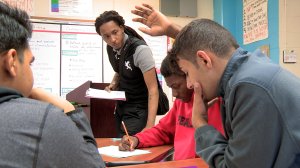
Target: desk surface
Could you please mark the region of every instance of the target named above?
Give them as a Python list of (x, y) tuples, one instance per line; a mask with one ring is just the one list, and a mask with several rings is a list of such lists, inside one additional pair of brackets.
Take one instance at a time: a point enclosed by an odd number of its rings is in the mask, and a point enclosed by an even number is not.
[[(173, 146), (171, 145), (162, 145), (164, 146), (160, 146), (148, 148), (140, 148), (143, 149), (148, 150), (152, 153), (140, 155), (123, 158), (116, 158), (104, 155), (101, 155), (102, 159), (106, 162), (112, 162), (117, 161), (115, 162), (126, 161), (142, 161), (153, 162), (157, 162), (163, 159), (170, 154), (173, 150)], [(120, 140), (114, 140), (114, 138), (96, 138), (97, 143), (98, 147), (101, 147), (113, 145), (118, 146), (120, 142)]]
[(136, 165), (131, 165), (125, 166), (113, 167), (116, 168), (152, 168), (209, 168), (209, 167), (205, 162), (205, 161), (200, 158), (194, 158), (196, 159), (191, 159), (175, 161), (168, 161), (164, 162), (152, 163)]

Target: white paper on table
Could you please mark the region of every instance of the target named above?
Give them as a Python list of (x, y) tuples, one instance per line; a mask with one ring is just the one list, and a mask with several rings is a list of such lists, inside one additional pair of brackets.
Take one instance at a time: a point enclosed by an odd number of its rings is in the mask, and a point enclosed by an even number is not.
[(124, 91), (112, 91), (108, 92), (105, 90), (89, 88), (86, 92), (86, 93), (85, 97), (91, 98), (108, 99), (117, 100), (121, 100), (125, 101), (126, 100), (125, 93)]
[(100, 154), (107, 155), (112, 157), (121, 158), (132, 156), (146, 154), (150, 153), (150, 151), (146, 150), (136, 149), (133, 151), (119, 151), (119, 147), (118, 146), (114, 146), (112, 145), (110, 146), (109, 146), (98, 148), (98, 150)]

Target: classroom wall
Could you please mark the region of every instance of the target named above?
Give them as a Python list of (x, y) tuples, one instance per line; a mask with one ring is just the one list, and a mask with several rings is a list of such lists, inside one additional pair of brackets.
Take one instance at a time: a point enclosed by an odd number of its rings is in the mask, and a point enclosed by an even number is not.
[(268, 22), (269, 26), (268, 29), (269, 35), (267, 39), (262, 40), (248, 44), (244, 45), (243, 42), (243, 0), (214, 0), (214, 20), (221, 24), (229, 30), (233, 35), (236, 39), (239, 45), (243, 48), (249, 51), (253, 51), (258, 48), (264, 45), (268, 45), (270, 49), (270, 57), (273, 62), (279, 64), (279, 59), (280, 55), (279, 48), (279, 22), (278, 15), (279, 17), (278, 10), (278, 0), (268, 0)]
[[(137, 24), (132, 22), (131, 20), (133, 16), (130, 12), (131, 9), (133, 9), (135, 4), (141, 4), (142, 2), (146, 2), (156, 8), (159, 8), (159, 0), (142, 0), (132, 0), (128, 1), (120, 0), (93, 0), (93, 4), (92, 15), (88, 17), (63, 16), (58, 16), (52, 15), (49, 13), (50, 7), (50, 1), (48, 0), (38, 0), (34, 1), (34, 11), (33, 16), (43, 17), (56, 18), (85, 20), (90, 21), (93, 25), (93, 22), (97, 16), (101, 13), (108, 10), (115, 10), (119, 12), (119, 14), (123, 16), (125, 20), (125, 24), (129, 26), (136, 27), (137, 27)], [(104, 79), (104, 81), (102, 82), (108, 83), (112, 80), (114, 73), (114, 72), (112, 68), (109, 63), (108, 57), (106, 51), (104, 50), (102, 56), (103, 54), (103, 68), (105, 71), (105, 75), (103, 75)], [(104, 41), (104, 46), (103, 48), (105, 49), (106, 44)]]
[(235, 0), (227, 0), (224, 4), (224, 1), (222, 0), (214, 0), (213, 7), (213, 17), (214, 21), (215, 21), (227, 28), (233, 35), (234, 36), (236, 37), (236, 16), (235, 12), (236, 14), (235, 8), (236, 10), (236, 5)]
[[(103, 0), (93, 0), (93, 7), (92, 16), (88, 17), (83, 17), (61, 16), (54, 16), (49, 14), (50, 2), (49, 0), (35, 0), (34, 3), (34, 16), (44, 17), (61, 18), (87, 20), (93, 21), (99, 14), (107, 10), (115, 10), (119, 12), (124, 18), (126, 23), (125, 24), (134, 28), (137, 30), (137, 28), (142, 26), (144, 26), (138, 23), (132, 22), (134, 15), (129, 12), (134, 8), (135, 5), (140, 5), (143, 3), (147, 3), (151, 5), (156, 9), (160, 10), (159, 0), (109, 0), (111, 1)], [(198, 18), (208, 18), (212, 19), (213, 15), (213, 4), (211, 0), (197, 0), (198, 12)], [(103, 54), (105, 74), (104, 77), (104, 82), (111, 82), (114, 72), (109, 63), (107, 54), (104, 50)], [(173, 21), (179, 25), (183, 26), (191, 21), (197, 18), (175, 17), (168, 17)]]
[(268, 0), (268, 38), (266, 39), (255, 42), (245, 45), (243, 45), (243, 30), (242, 32), (243, 24), (243, 14), (242, 16), (243, 10), (243, 2), (239, 0), (237, 0), (236, 9), (237, 22), (236, 29), (237, 34), (236, 35), (238, 43), (245, 49), (251, 51), (253, 51), (258, 48), (264, 45), (268, 45), (270, 50), (270, 57), (272, 61), (278, 64), (279, 64), (279, 59), (280, 55), (279, 48), (279, 21), (278, 16), (279, 18), (278, 9), (278, 0)]
[(196, 18), (180, 17), (168, 17), (170, 20), (179, 25), (184, 26), (190, 22), (195, 19), (202, 18), (214, 19), (213, 18), (213, 1), (211, 0), (197, 0), (197, 8), (198, 16)]
[[(50, 1), (48, 0), (35, 0), (34, 3), (34, 12), (33, 16), (47, 17), (58, 18), (81, 19), (84, 20), (93, 20), (101, 13), (107, 10), (113, 10), (111, 9), (118, 11), (124, 18), (128, 24), (137, 27), (141, 25), (137, 23), (134, 23), (130, 20), (135, 16), (129, 12), (133, 9), (135, 5), (141, 5), (142, 3), (146, 3), (152, 5), (154, 8), (159, 10), (160, 8), (159, 0), (109, 0), (111, 1), (103, 0), (93, 0), (93, 9), (92, 16), (88, 17), (82, 17), (62, 16), (58, 16), (50, 15), (49, 13)], [(210, 0), (197, 0), (198, 13), (198, 17), (194, 18), (180, 17), (168, 17), (173, 21), (175, 22), (179, 25), (183, 26), (185, 25), (194, 19), (199, 18), (208, 18), (212, 19), (213, 17), (213, 2)]]
[(246, 45), (243, 45), (242, 27), (243, 19), (242, 13), (243, 5), (243, 1), (239, 0), (226, 0), (226, 4), (223, 0), (214, 0), (214, 20), (221, 24), (229, 30), (235, 37), (240, 45), (245, 49), (252, 51), (259, 47), (263, 45), (269, 45), (270, 49), (270, 57), (272, 61), (276, 63), (300, 77), (299, 59), (296, 63), (283, 63), (283, 51), (294, 51), (298, 59), (300, 52), (300, 32), (299, 28), (300, 24), (299, 20), (300, 18), (300, 11), (296, 8), (300, 5), (300, 1), (296, 0), (268, 0), (268, 5), (269, 37), (266, 39)]
[[(300, 4), (300, 0), (279, 0), (279, 36), (280, 56), (279, 61), (281, 66), (292, 72), (298, 76), (299, 78), (300, 76), (299, 56), (300, 52), (300, 28), (299, 30), (300, 24), (300, 11), (298, 8)], [(295, 63), (284, 63), (283, 60), (283, 52), (284, 50), (288, 51), (292, 51), (293, 50), (297, 57), (297, 62)]]

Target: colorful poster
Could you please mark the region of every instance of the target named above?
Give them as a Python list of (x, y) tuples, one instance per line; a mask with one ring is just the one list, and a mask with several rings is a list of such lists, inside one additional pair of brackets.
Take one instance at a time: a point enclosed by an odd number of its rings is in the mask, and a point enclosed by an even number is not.
[(50, 0), (51, 7), (50, 11), (50, 15), (67, 16), (72, 16), (87, 17), (91, 17), (92, 15), (92, 0)]
[(268, 4), (268, 0), (243, 0), (243, 43), (246, 44), (261, 40), (268, 38), (268, 9), (267, 11)]
[(59, 7), (58, 0), (51, 0), (51, 12), (59, 12)]

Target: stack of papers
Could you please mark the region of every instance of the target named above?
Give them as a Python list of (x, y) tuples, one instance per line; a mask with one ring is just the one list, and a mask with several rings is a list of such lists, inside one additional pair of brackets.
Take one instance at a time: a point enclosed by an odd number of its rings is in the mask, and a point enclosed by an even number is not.
[(121, 100), (125, 101), (126, 100), (125, 93), (124, 91), (112, 91), (108, 92), (104, 90), (89, 88), (86, 92), (85, 98), (86, 97), (91, 98), (108, 99), (117, 100)]
[(117, 146), (115, 146), (111, 145), (113, 146), (109, 146), (98, 148), (99, 153), (105, 155), (118, 158), (122, 158), (132, 156), (146, 154), (150, 153), (150, 151), (146, 150), (135, 149), (134, 151), (119, 151), (119, 147)]

